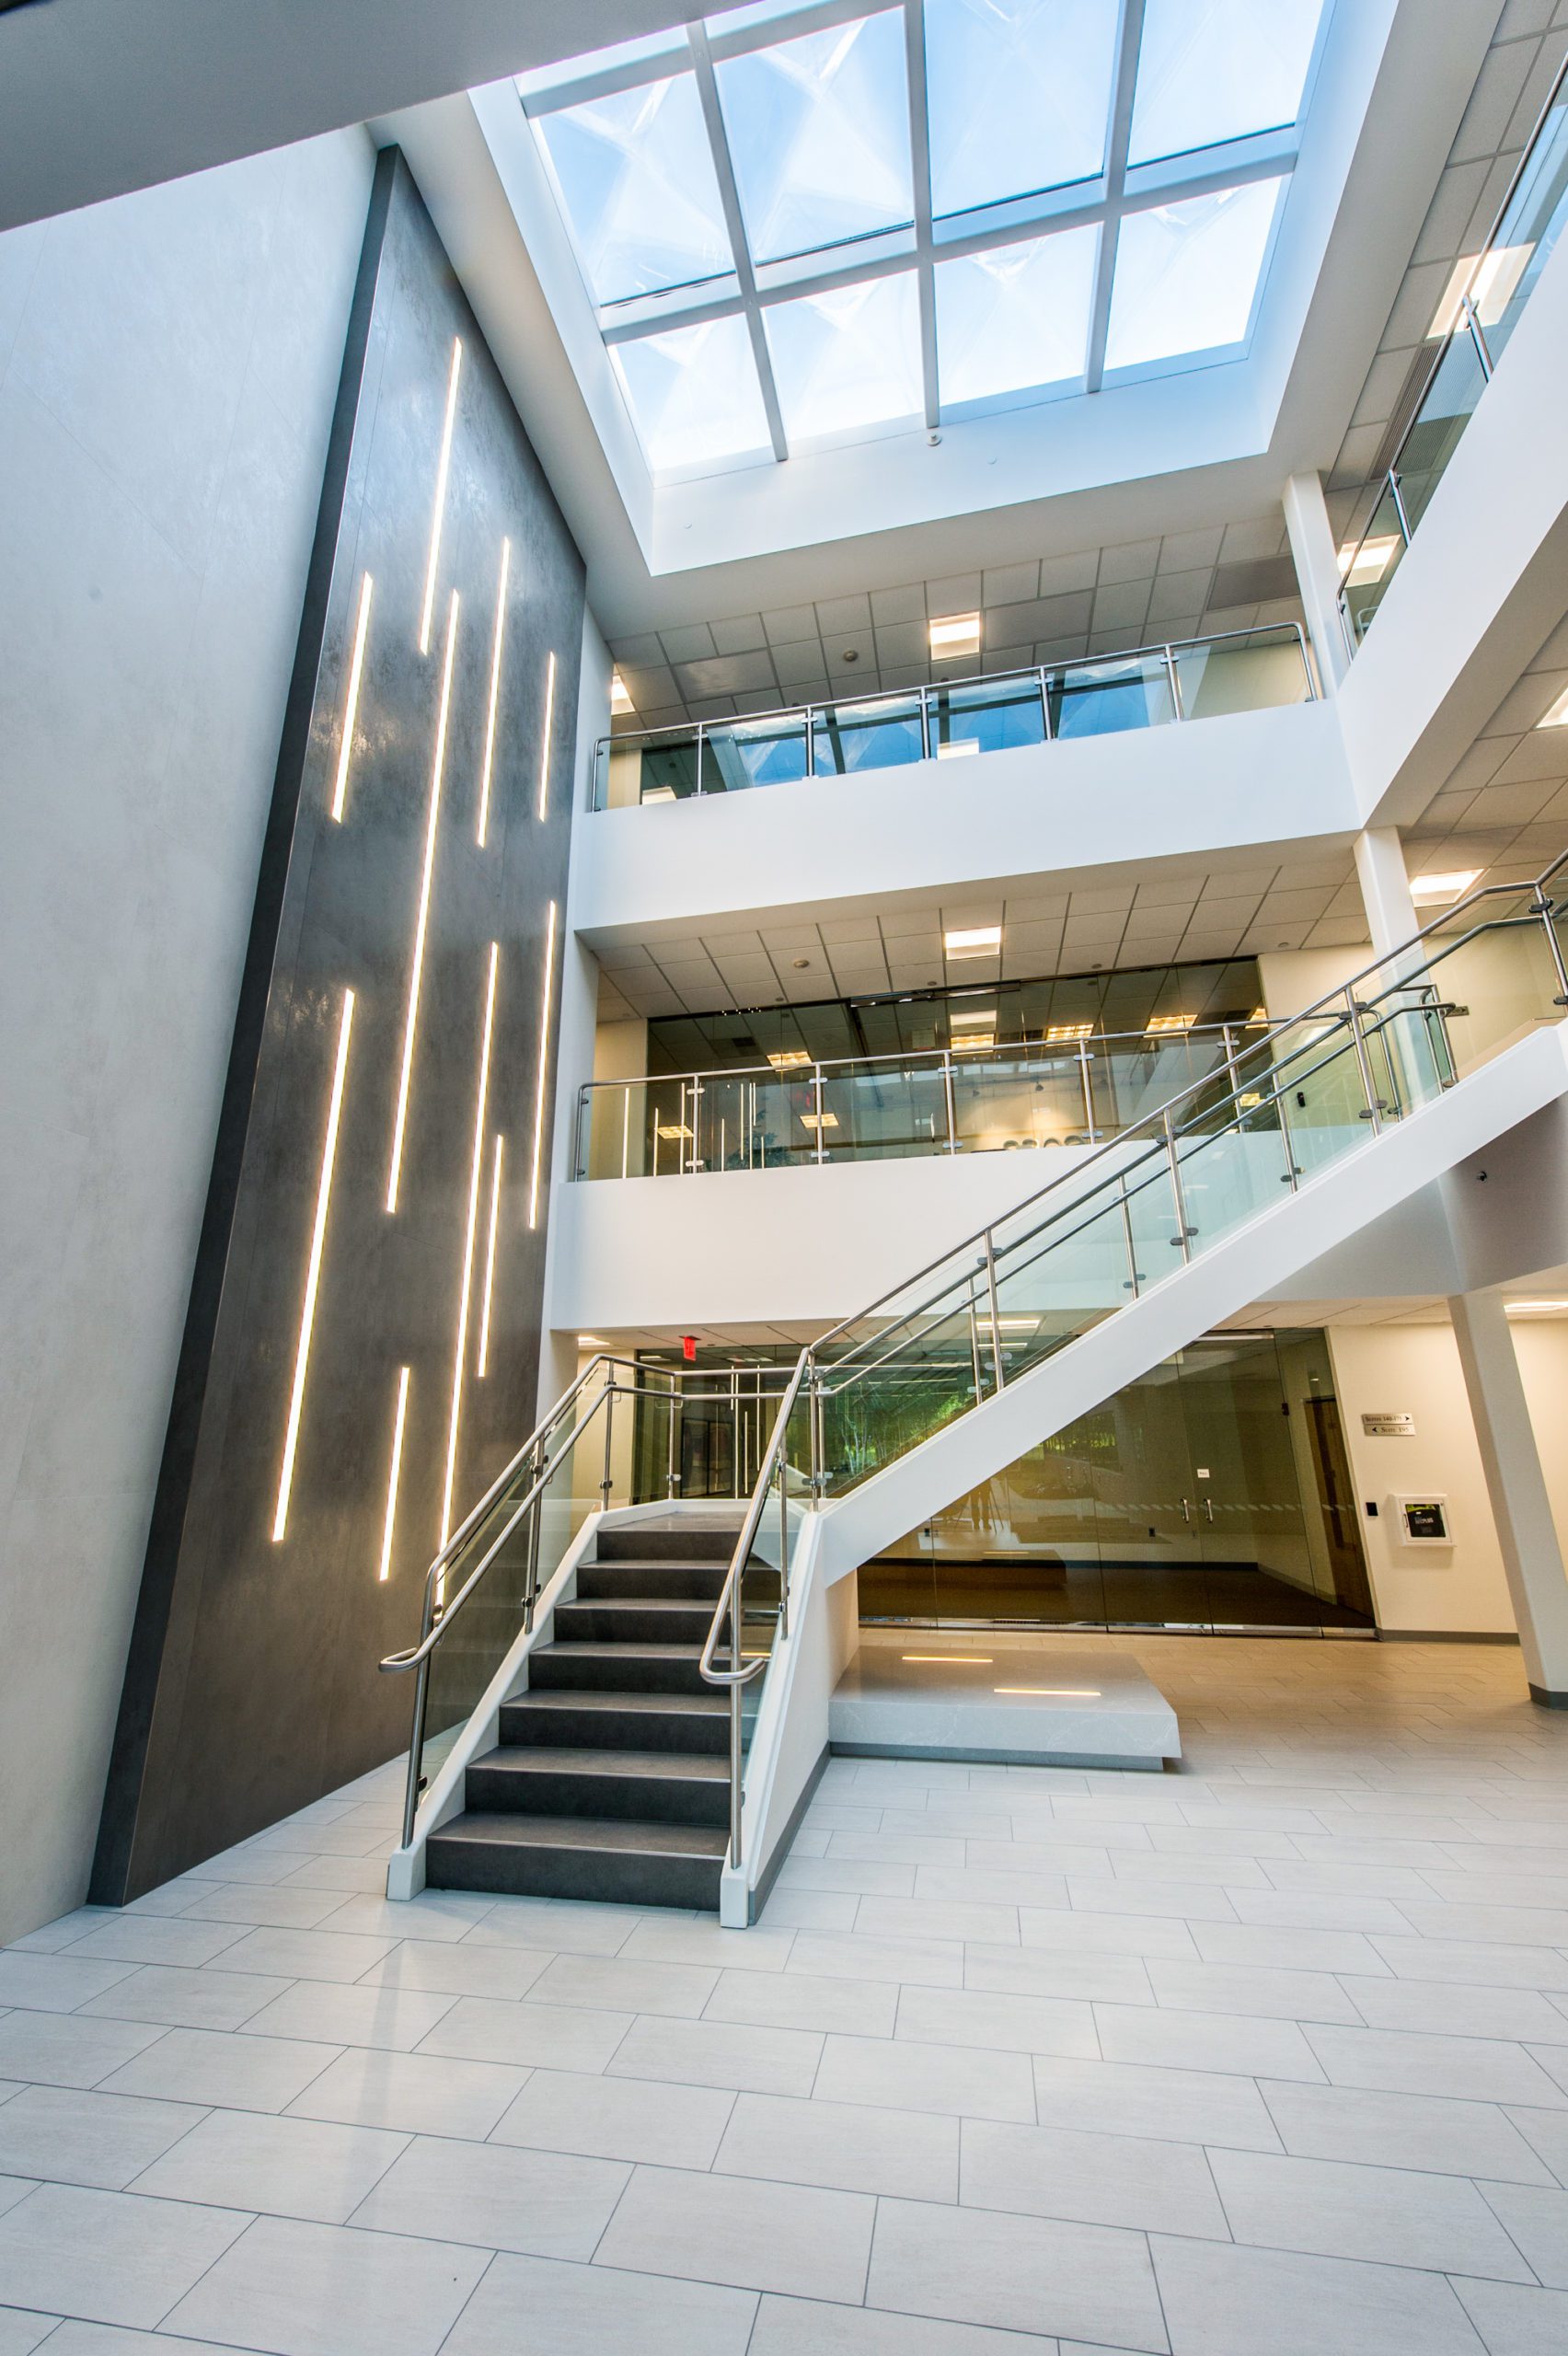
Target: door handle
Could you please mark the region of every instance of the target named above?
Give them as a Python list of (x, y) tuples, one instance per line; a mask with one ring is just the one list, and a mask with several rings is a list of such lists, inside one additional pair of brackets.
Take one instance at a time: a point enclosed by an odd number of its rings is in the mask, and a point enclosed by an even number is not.
[(1184, 1496), (1180, 1501), (1182, 1515), (1184, 1523), (1191, 1523), (1191, 1514), (1188, 1500)]
[(1214, 1524), (1215, 1517), (1212, 1500), (1205, 1496), (1204, 1503), (1207, 1519), (1210, 1525)]

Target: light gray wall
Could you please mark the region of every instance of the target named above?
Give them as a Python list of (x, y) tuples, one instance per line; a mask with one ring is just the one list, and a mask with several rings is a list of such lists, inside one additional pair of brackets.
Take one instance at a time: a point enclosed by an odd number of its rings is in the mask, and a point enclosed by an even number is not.
[(367, 133), (347, 131), (0, 236), (0, 1941), (78, 1903), (86, 1882), (203, 1198), (375, 155)]

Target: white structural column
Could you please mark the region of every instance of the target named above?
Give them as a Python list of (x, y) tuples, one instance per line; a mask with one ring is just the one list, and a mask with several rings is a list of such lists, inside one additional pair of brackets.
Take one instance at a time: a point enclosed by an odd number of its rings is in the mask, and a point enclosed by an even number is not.
[(1338, 604), (1341, 581), (1338, 557), (1319, 474), (1309, 473), (1291, 476), (1286, 482), (1283, 505), (1290, 546), (1323, 693), (1332, 695), (1343, 682), (1351, 657)]
[(1412, 896), (1401, 835), (1396, 827), (1366, 828), (1357, 837), (1354, 848), (1356, 870), (1375, 953), (1380, 957), (1388, 955), (1420, 930), (1421, 920)]
[(1531, 1698), (1545, 1707), (1568, 1709), (1568, 1581), (1508, 1321), (1502, 1299), (1495, 1294), (1477, 1292), (1451, 1299), (1450, 1312), (1521, 1645)]

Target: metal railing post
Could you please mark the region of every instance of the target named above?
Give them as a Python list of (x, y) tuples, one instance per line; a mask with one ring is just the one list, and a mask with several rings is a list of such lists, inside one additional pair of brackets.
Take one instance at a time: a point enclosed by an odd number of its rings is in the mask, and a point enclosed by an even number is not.
[(704, 724), (698, 723), (697, 730), (696, 757), (694, 774), (694, 792), (697, 797), (701, 797), (705, 791), (704, 773), (707, 745), (707, 730)]
[(1568, 1006), (1568, 969), (1552, 919), (1551, 898), (1538, 893), (1531, 904), (1531, 912), (1539, 918), (1545, 932), (1560, 989), (1553, 1001), (1557, 1006)]
[(612, 1448), (613, 1421), (617, 1389), (612, 1373), (606, 1388), (605, 1407), (605, 1429), (603, 1474), (600, 1484), (602, 1496), (602, 1510), (607, 1510), (613, 1487)]
[(932, 756), (932, 745), (929, 703), (929, 690), (923, 686), (917, 690), (920, 716), (922, 758), (929, 759)]
[(1366, 1109), (1362, 1116), (1370, 1122), (1375, 1135), (1381, 1132), (1383, 1107), (1376, 1089), (1363, 1026), (1364, 1009), (1346, 991), (1348, 1019), (1366, 1101)]
[(1388, 488), (1392, 500), (1402, 539), (1406, 549), (1412, 544), (1412, 532), (1404, 505), (1398, 474), (1391, 468), (1387, 474)]
[(815, 1160), (819, 1165), (826, 1160), (824, 1122), (823, 1074), (820, 1064), (814, 1064), (813, 1072), (815, 1109)]
[(815, 776), (815, 707), (808, 704), (804, 709), (806, 759), (806, 777), (811, 778)]
[(786, 1443), (778, 1459), (778, 1472), (779, 1488), (780, 1551), (780, 1568), (779, 1631), (781, 1638), (788, 1636), (788, 1594), (790, 1560), (787, 1470), (788, 1461), (787, 1433)]
[(952, 1061), (950, 1049), (944, 1049), (942, 1064), (943, 1092), (947, 1125), (947, 1138), (946, 1150), (952, 1154), (958, 1150)]
[(1052, 742), (1054, 734), (1051, 715), (1049, 693), (1050, 671), (1043, 666), (1038, 673), (1039, 684), (1043, 721), (1044, 741)]
[(818, 1371), (813, 1365), (811, 1372), (808, 1408), (808, 1422), (810, 1437), (811, 1471), (810, 1477), (813, 1507), (820, 1504), (826, 1480), (822, 1386)]
[(997, 1392), (1004, 1388), (1006, 1380), (1001, 1351), (995, 1250), (993, 1231), (987, 1228), (984, 1237), (992, 1358), (996, 1387)]
[(1185, 1263), (1191, 1260), (1191, 1231), (1188, 1226), (1173, 1125), (1170, 1113), (1166, 1112), (1163, 1117), (1163, 1128), (1178, 1227), (1178, 1242)]
[(669, 1395), (666, 1476), (667, 1497), (674, 1498), (677, 1484), (676, 1463), (676, 1417), (679, 1399), (678, 1378), (673, 1377)]
[(1121, 1179), (1121, 1204), (1129, 1276), (1126, 1286), (1135, 1299), (1138, 1298), (1140, 1288), (1139, 1272), (1136, 1267), (1136, 1245), (1132, 1221), (1130, 1203), (1124, 1175)]
[(1174, 720), (1181, 722), (1185, 717), (1182, 697), (1179, 675), (1173, 644), (1167, 643), (1163, 649), (1164, 657)]
[(1468, 294), (1461, 298), (1459, 308), (1460, 318), (1467, 329), (1482, 374), (1483, 384), (1489, 382), (1493, 372), (1493, 365), (1482, 327), (1481, 321), (1471, 296)]
[[(431, 1655), (421, 1661), (417, 1670), (408, 1779), (406, 1788), (401, 1845), (405, 1850), (411, 1845), (414, 1834), (420, 1795), (423, 1780), (421, 1772), (427, 1707)], [(421, 1630), (421, 1643), (430, 1632), (429, 1614), (427, 1610), (426, 1624)]]
[(1081, 1040), (1078, 1043), (1081, 1084), (1089, 1141), (1092, 1144), (1100, 1140), (1093, 1098), (1092, 1081), (1087, 1041)]

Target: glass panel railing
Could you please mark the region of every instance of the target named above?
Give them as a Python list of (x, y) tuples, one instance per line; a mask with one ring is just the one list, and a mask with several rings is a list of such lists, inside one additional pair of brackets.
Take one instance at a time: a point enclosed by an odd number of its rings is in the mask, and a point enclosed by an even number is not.
[(821, 1126), (817, 1133), (821, 1160), (836, 1161), (904, 1158), (945, 1150), (949, 1133), (948, 1084), (942, 1062), (925, 1058), (905, 1063), (893, 1061), (847, 1069), (819, 1066)]
[(597, 745), (591, 807), (605, 810), (795, 782), (811, 776), (843, 776), (1042, 744), (1052, 736), (1089, 736), (1303, 701), (1314, 692), (1302, 631), (1293, 623), (931, 686), (899, 694), (837, 698), (828, 703), (656, 731), (622, 730)]
[(1086, 737), (1163, 725), (1178, 718), (1172, 658), (1165, 649), (1113, 662), (1072, 665), (1048, 675), (1047, 691), (1051, 733), (1055, 739)]
[(1541, 884), (1485, 889), (1328, 999), (1267, 1032), (1232, 1038), (1225, 1063), (1086, 1162), (933, 1265), (896, 1294), (824, 1338), (807, 1357), (820, 1393), (819, 1484), (831, 1495), (854, 1485), (1011, 1379), (1222, 1242), (1479, 1068), (1568, 1011), (1568, 970), (1562, 957), (1561, 899), (1550, 872)]
[(1483, 249), (1456, 295), (1452, 314), (1441, 322), (1442, 342), (1380, 489), (1377, 506), (1343, 574), (1342, 607), (1352, 645), (1358, 645), (1378, 611), (1392, 577), (1445, 473), (1568, 218), (1568, 109), (1560, 93), (1566, 64), (1560, 72)]
[(1088, 1065), (1082, 1057), (1018, 1053), (954, 1057), (952, 1071), (955, 1135), (959, 1150), (972, 1151), (1088, 1144), (1092, 1137), (1092, 1116), (1084, 1082)]
[(847, 701), (816, 709), (812, 715), (814, 774), (841, 775), (907, 765), (926, 758), (922, 699), (918, 695), (862, 701)]

